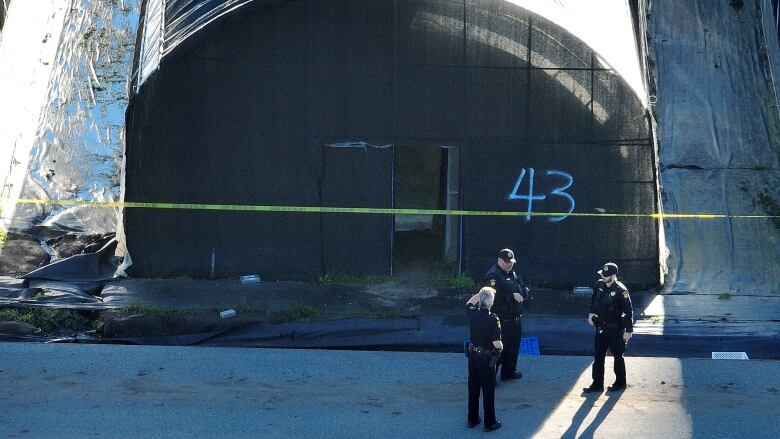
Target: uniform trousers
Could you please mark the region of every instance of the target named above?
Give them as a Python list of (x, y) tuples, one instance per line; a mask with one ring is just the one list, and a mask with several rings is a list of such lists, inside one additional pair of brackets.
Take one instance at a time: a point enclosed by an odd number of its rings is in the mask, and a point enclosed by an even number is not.
[(468, 421), (475, 424), (479, 417), (479, 404), (480, 390), (482, 394), (484, 417), (484, 425), (491, 426), (496, 423), (495, 409), (494, 407), (496, 382), (494, 369), (490, 365), (491, 359), (489, 355), (480, 354), (475, 352), (469, 352), (468, 367), (469, 372), (468, 381)]
[(522, 327), (521, 318), (501, 320), (502, 340), (504, 347), (502, 351), (499, 363), (501, 370), (501, 378), (509, 378), (513, 377), (516, 371), (520, 346), (521, 332)]
[(615, 383), (621, 385), (626, 383), (626, 376), (625, 361), (623, 355), (627, 344), (623, 340), (624, 329), (620, 327), (605, 327), (602, 331), (596, 330), (594, 346), (594, 361), (592, 369), (592, 378), (595, 385), (603, 388), (605, 368), (605, 360), (607, 349), (609, 349), (614, 359), (614, 371), (616, 378)]

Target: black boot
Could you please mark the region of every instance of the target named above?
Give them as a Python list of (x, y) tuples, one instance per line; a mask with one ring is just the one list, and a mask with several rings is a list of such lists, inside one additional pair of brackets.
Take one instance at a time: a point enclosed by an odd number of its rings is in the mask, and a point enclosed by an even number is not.
[(495, 424), (491, 425), (492, 426), (485, 425), (483, 429), (484, 431), (488, 432), (493, 431), (500, 428), (502, 425), (500, 421), (496, 421)]
[(599, 385), (594, 382), (589, 387), (583, 388), (583, 392), (586, 393), (602, 392), (604, 389), (603, 390), (603, 385)]

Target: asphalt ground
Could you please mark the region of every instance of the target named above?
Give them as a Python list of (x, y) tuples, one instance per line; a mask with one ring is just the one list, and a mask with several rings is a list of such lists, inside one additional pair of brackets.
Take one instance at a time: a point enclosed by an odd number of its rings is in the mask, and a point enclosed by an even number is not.
[[(315, 437), (319, 438), (482, 437), (485, 432), (466, 429), (467, 368), (463, 354), (445, 353), (184, 347), (11, 343), (0, 343), (0, 375), (4, 383), (0, 396), (4, 408), (0, 413), (0, 431), (4, 437), (67, 438), (102, 437), (229, 437), (266, 438)], [(541, 356), (522, 359), (523, 379), (498, 384), (496, 406), (503, 427), (492, 437), (701, 438), (780, 438), (780, 361), (653, 358), (627, 358), (629, 389), (619, 394), (582, 395), (581, 388), (590, 383), (590, 359), (586, 357)], [(612, 381), (611, 358), (607, 359), (606, 383)]]

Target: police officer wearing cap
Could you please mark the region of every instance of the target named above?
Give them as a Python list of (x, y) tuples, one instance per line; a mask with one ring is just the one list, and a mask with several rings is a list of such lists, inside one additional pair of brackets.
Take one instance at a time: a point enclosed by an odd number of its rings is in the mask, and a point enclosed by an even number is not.
[(594, 362), (592, 368), (592, 375), (593, 381), (589, 387), (583, 389), (586, 393), (603, 391), (605, 357), (608, 348), (614, 358), (614, 372), (617, 378), (607, 391), (623, 391), (626, 387), (626, 375), (625, 362), (623, 356), (628, 341), (632, 337), (633, 327), (633, 311), (632, 304), (628, 290), (621, 282), (617, 280), (618, 266), (611, 262), (604, 265), (598, 273), (601, 277), (594, 286), (589, 315), (587, 320), (590, 325), (596, 327)]
[(497, 290), (493, 311), (501, 319), (502, 339), (504, 346), (499, 363), (501, 372), (500, 376), (502, 381), (522, 378), (522, 373), (516, 371), (522, 327), (521, 320), (523, 309), (523, 303), (528, 297), (528, 289), (523, 282), (521, 277), (516, 274), (513, 269), (516, 262), (514, 252), (506, 247), (499, 252), (497, 262), (485, 275), (484, 284)]
[(473, 428), (481, 422), (479, 415), (479, 396), (482, 391), (484, 418), (484, 431), (492, 431), (501, 427), (501, 423), (496, 420), (494, 404), (496, 379), (494, 361), (499, 357), (495, 354), (503, 348), (501, 340), (501, 328), (498, 317), (490, 312), (495, 296), (495, 290), (484, 286), (478, 293), (471, 297), (467, 303), (467, 312), (470, 324), (470, 342), (467, 347), (468, 365), (468, 413), (467, 428)]

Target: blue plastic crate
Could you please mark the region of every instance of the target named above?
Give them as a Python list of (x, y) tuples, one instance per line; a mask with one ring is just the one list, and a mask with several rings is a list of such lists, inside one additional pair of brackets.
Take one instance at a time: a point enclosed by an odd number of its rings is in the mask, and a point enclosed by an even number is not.
[[(522, 337), (520, 343), (520, 355), (527, 356), (539, 356), (540, 354), (539, 342), (538, 337), (533, 336), (531, 337)], [(464, 352), (466, 347), (471, 340), (465, 338), (463, 342)]]
[(520, 343), (520, 354), (523, 356), (539, 356), (540, 354), (539, 342), (538, 337), (533, 336), (531, 337), (522, 337)]

